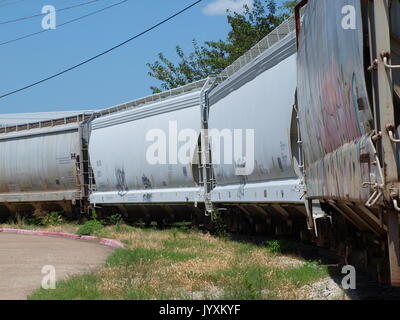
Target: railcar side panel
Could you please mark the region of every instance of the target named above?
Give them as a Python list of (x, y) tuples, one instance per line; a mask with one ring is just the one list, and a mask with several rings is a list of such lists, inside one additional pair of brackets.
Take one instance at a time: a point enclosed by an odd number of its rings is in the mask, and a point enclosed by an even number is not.
[[(136, 108), (110, 116), (101, 117), (93, 121), (89, 149), (90, 159), (96, 183), (96, 189), (91, 196), (91, 203), (96, 204), (145, 204), (168, 203), (192, 203), (197, 201), (200, 193), (196, 180), (197, 170), (194, 162), (197, 155), (197, 145), (200, 132), (200, 92), (197, 91), (156, 103)], [(182, 161), (185, 157), (178, 157), (180, 153), (187, 155), (188, 164)]]
[[(360, 0), (310, 0), (307, 5), (299, 37), (298, 62), (298, 91), (299, 113), (305, 158), (307, 193), (309, 198), (321, 198), (351, 200), (365, 203), (373, 192), (371, 187), (362, 188), (363, 183), (382, 183), (382, 178), (376, 164), (375, 148), (370, 138), (374, 128), (372, 113), (367, 90), (365, 76), (364, 51), (361, 5)], [(346, 6), (354, 6), (356, 15), (356, 28), (344, 27), (342, 9)]]
[[(296, 51), (294, 33), (266, 52), (259, 60), (219, 90), (227, 92), (224, 96), (221, 92), (212, 93), (210, 99), (211, 103), (209, 121), (213, 166), (217, 186), (212, 193), (212, 201), (218, 203), (284, 203), (299, 202), (303, 192), (300, 181), (294, 170), (290, 145), (290, 128), (296, 89)], [(244, 166), (254, 167), (253, 171), (242, 174), (239, 169)], [(248, 139), (250, 132), (246, 130), (252, 130), (254, 134), (254, 144)], [(226, 138), (224, 132), (231, 133), (232, 140)], [(231, 147), (231, 152), (225, 155), (226, 147)], [(239, 141), (235, 135), (235, 130), (240, 133)], [(297, 139), (295, 143), (297, 149)]]
[(4, 134), (0, 134), (0, 202), (5, 204), (62, 201), (74, 201), (80, 199), (80, 184), (77, 169), (77, 161), (81, 152), (78, 124), (74, 124), (41, 129), (35, 129)]

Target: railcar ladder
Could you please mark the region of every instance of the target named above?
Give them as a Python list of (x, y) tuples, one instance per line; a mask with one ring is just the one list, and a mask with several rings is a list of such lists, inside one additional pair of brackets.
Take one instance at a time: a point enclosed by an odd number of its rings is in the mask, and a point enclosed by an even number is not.
[(209, 105), (208, 94), (213, 87), (216, 83), (216, 79), (212, 77), (209, 77), (204, 85), (200, 95), (201, 109), (201, 120), (202, 124), (201, 133), (201, 141), (199, 151), (199, 169), (200, 185), (202, 189), (206, 212), (206, 215), (212, 214), (214, 210), (211, 199), (211, 192), (215, 186), (215, 181), (212, 163), (210, 144), (208, 128), (209, 109)]

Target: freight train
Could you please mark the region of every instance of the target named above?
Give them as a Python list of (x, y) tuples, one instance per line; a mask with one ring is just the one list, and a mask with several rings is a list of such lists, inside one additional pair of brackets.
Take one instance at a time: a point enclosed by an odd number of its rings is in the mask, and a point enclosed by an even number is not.
[(272, 234), (299, 238), (334, 250), (343, 256), (345, 263), (360, 266), (373, 274), (381, 281), (400, 286), (399, 213), (399, 169), (400, 73), (400, 0), (302, 0), (296, 8), (296, 13), (220, 74), (182, 87), (98, 111), (90, 111), (39, 121), (0, 126), (0, 213), (62, 211), (83, 216), (93, 208), (103, 213), (119, 212), (129, 219), (141, 219), (148, 224), (154, 220), (161, 225), (179, 219), (191, 219), (197, 222), (219, 217), (230, 231)]

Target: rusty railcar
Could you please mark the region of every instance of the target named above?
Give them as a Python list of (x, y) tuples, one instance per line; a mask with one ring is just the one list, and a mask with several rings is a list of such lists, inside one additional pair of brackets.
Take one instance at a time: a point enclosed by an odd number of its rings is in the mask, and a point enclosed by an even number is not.
[[(297, 6), (298, 48), (297, 64), (298, 68), (298, 105), (303, 149), (305, 160), (305, 180), (307, 188), (307, 199), (311, 202), (319, 199), (326, 214), (321, 221), (309, 219), (311, 226), (318, 229), (335, 222), (336, 215), (345, 216), (360, 232), (350, 241), (342, 241), (343, 250), (347, 256), (352, 250), (361, 253), (363, 263), (378, 266), (377, 274), (385, 274), (384, 270), (390, 270), (390, 280), (393, 285), (400, 285), (399, 219), (399, 142), (397, 138), (400, 120), (399, 85), (399, 62), (400, 0), (310, 0), (304, 1)], [(333, 238), (344, 230), (332, 227)], [(300, 19), (300, 8), (304, 8), (304, 16)]]

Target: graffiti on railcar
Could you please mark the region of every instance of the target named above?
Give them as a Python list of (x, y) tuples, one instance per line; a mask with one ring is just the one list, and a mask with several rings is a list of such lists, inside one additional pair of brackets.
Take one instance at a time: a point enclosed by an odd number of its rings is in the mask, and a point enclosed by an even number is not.
[[(309, 0), (300, 35), (300, 42), (298, 54), (298, 90), (299, 114), (305, 159), (307, 186), (309, 184), (308, 195), (314, 197), (352, 198), (365, 200), (369, 198), (369, 192), (362, 188), (362, 183), (370, 181), (371, 166), (367, 167), (359, 161), (363, 148), (373, 157), (370, 144), (370, 135), (373, 129), (373, 119), (366, 84), (364, 72), (363, 45), (363, 36), (362, 23), (357, 23), (358, 28), (345, 30), (341, 26), (341, 10), (344, 5), (352, 5), (356, 10), (356, 20), (361, 21), (361, 4), (359, 0)], [(339, 188), (338, 181), (345, 181)]]
[(338, 199), (345, 199), (349, 201), (367, 201), (372, 193), (372, 186), (375, 184), (381, 184), (383, 180), (378, 169), (377, 159), (375, 157), (376, 151), (374, 147), (370, 136), (364, 136), (351, 143), (345, 145), (335, 151), (327, 155), (324, 160), (313, 164), (308, 168), (308, 177), (307, 192), (312, 195), (323, 194), (325, 198)]
[(129, 189), (126, 182), (126, 176), (125, 171), (123, 167), (119, 168), (115, 168), (116, 186), (117, 191), (118, 189), (118, 195), (121, 197), (125, 196), (127, 192)]
[(245, 195), (245, 190), (247, 182), (247, 180), (246, 176), (241, 176), (240, 179), (239, 187), (237, 193), (237, 197), (238, 199), (242, 199)]
[[(145, 189), (152, 189), (152, 184), (150, 179), (145, 175), (143, 175), (142, 178), (142, 183)], [(143, 201), (146, 202), (151, 202), (152, 200), (152, 193), (145, 193), (147, 194), (143, 194)]]

